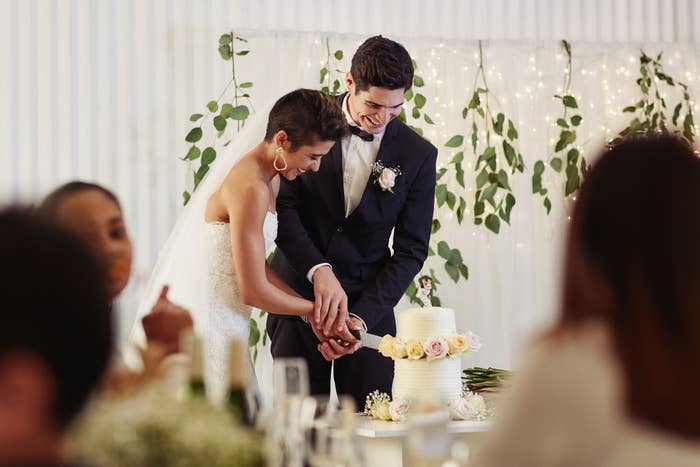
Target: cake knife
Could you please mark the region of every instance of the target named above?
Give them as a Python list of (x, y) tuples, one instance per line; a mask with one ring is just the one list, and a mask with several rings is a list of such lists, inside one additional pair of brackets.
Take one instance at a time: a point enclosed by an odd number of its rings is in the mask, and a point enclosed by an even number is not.
[(350, 332), (354, 337), (362, 342), (363, 346), (369, 348), (373, 349), (378, 350), (382, 337), (367, 332), (363, 330), (350, 330)]

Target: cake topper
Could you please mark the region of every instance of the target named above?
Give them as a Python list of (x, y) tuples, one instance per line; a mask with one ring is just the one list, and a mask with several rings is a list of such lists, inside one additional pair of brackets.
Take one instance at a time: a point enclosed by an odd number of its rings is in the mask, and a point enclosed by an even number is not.
[(421, 307), (432, 307), (432, 300), (431, 300), (433, 289), (433, 282), (432, 277), (427, 275), (422, 275), (418, 280), (419, 286), (416, 292), (416, 297), (421, 303)]

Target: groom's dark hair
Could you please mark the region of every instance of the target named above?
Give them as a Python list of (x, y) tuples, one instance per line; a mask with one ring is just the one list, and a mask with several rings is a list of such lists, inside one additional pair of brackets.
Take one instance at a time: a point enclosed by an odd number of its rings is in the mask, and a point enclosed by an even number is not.
[(97, 260), (80, 240), (35, 213), (15, 208), (0, 211), (0, 263), (4, 266), (0, 275), (0, 294), (3, 310), (0, 314), (0, 360), (16, 352), (25, 353), (39, 360), (50, 373), (53, 402), (51, 417), (61, 426), (66, 426), (79, 411), (99, 381), (107, 365), (112, 347), (112, 318), (106, 278)]
[(379, 35), (370, 38), (361, 44), (352, 58), (350, 71), (356, 84), (356, 92), (366, 90), (371, 86), (385, 88), (392, 90), (399, 89), (407, 90), (411, 88), (414, 74), (414, 68), (410, 55), (401, 44)]
[(274, 105), (270, 112), (265, 137), (265, 142), (270, 142), (276, 133), (282, 129), (286, 132), (291, 145), (291, 151), (305, 144), (313, 144), (319, 141), (336, 141), (345, 135), (348, 130), (346, 121), (339, 104), (333, 97), (319, 91), (307, 89), (298, 89), (281, 97)]

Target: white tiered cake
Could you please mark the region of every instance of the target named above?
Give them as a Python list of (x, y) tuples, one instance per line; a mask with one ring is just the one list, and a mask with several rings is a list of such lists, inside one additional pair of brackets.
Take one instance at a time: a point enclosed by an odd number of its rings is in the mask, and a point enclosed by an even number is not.
[[(403, 399), (413, 402), (422, 401), (437, 403), (449, 403), (462, 398), (461, 367), (461, 359), (457, 356), (449, 356), (445, 358), (433, 359), (419, 359), (405, 358), (395, 360), (395, 371), (392, 391), (394, 400)], [(406, 309), (397, 315), (397, 338), (405, 342), (425, 342), (432, 338), (440, 338), (456, 334), (455, 312), (451, 309), (436, 307)]]

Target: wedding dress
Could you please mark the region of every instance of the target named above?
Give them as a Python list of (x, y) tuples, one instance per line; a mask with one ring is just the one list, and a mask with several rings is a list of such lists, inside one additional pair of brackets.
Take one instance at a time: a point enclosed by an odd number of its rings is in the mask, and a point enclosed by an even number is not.
[[(221, 398), (226, 389), (229, 343), (231, 339), (238, 339), (248, 343), (249, 331), (249, 322), (253, 308), (242, 302), (234, 265), (230, 240), (230, 224), (222, 222), (207, 223), (208, 238), (207, 253), (209, 264), (208, 271), (209, 333), (205, 356), (210, 375), (208, 388), (213, 392), (212, 397)], [(277, 233), (277, 214), (267, 211), (263, 227), (266, 255), (272, 250)], [(251, 381), (256, 382), (251, 359), (248, 358)]]
[[(208, 393), (213, 401), (221, 400), (226, 389), (228, 352), (230, 339), (237, 338), (248, 341), (251, 308), (242, 302), (236, 279), (230, 241), (230, 225), (226, 223), (206, 223), (205, 212), (208, 199), (220, 186), (235, 163), (263, 140), (271, 102), (248, 120), (244, 128), (234, 136), (230, 145), (218, 157), (179, 217), (169, 237), (161, 251), (139, 306), (130, 336), (130, 343), (144, 347), (146, 339), (140, 319), (149, 312), (164, 285), (169, 285), (169, 300), (188, 309), (193, 318), (195, 331), (204, 340), (205, 380)], [(267, 212), (261, 234), (264, 238), (267, 252), (273, 246), (277, 230), (276, 214)], [(137, 367), (140, 363), (137, 352), (127, 346), (125, 357), (126, 363)], [(255, 382), (252, 359), (248, 358), (251, 378)]]

